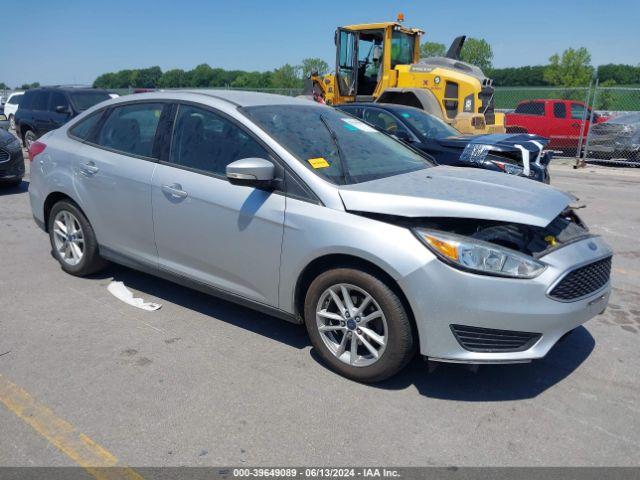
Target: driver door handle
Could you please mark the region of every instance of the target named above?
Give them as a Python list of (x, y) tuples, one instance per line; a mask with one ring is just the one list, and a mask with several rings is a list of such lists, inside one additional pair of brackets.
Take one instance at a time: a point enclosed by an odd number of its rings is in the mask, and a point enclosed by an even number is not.
[(174, 183), (170, 185), (162, 185), (161, 189), (165, 193), (173, 197), (182, 199), (187, 197), (188, 193), (182, 189), (181, 185), (177, 183)]

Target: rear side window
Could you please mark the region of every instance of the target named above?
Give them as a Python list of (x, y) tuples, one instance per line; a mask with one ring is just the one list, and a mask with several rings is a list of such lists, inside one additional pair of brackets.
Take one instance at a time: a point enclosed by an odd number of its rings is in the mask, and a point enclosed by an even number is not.
[(97, 144), (124, 153), (148, 157), (152, 157), (153, 145), (157, 128), (162, 113), (163, 103), (144, 103), (117, 107), (113, 109), (104, 123), (98, 135)]
[(515, 110), (515, 113), (532, 115), (536, 115), (543, 116), (544, 114), (544, 102), (528, 102), (524, 103), (518, 105)]
[(21, 109), (30, 109), (35, 95), (35, 92), (26, 92), (23, 97), (19, 105)]
[(31, 105), (31, 110), (37, 110), (42, 111), (47, 110), (47, 107), (49, 95), (49, 91), (40, 91), (36, 92), (35, 96)]
[(555, 103), (553, 109), (555, 118), (566, 118), (566, 105), (563, 103)]
[(21, 94), (19, 95), (15, 95), (10, 98), (7, 103), (14, 105), (18, 105), (20, 101), (20, 99), (24, 96)]
[(366, 108), (363, 119), (368, 123), (374, 126), (380, 130), (392, 134), (396, 134), (400, 131), (408, 133), (405, 127), (392, 115), (382, 110), (378, 109)]
[(68, 101), (63, 93), (56, 91), (52, 91), (50, 97), (48, 109), (49, 111), (56, 112), (56, 107), (63, 107), (68, 108)]
[(71, 101), (78, 111), (82, 111), (86, 110), (103, 101), (107, 100), (111, 98), (108, 93), (104, 92), (96, 91), (97, 92), (89, 91), (82, 91), (80, 92), (74, 92), (70, 93)]
[(268, 158), (268, 154), (265, 149), (244, 131), (228, 120), (208, 110), (186, 105), (180, 105), (173, 132), (173, 138), (171, 144), (170, 163), (188, 168), (221, 175), (225, 174), (226, 166), (233, 161), (249, 157)]
[(97, 124), (101, 117), (104, 111), (100, 111), (91, 115), (84, 119), (79, 122), (69, 130), (69, 134), (72, 136), (82, 140), (89, 140), (92, 132), (94, 128)]

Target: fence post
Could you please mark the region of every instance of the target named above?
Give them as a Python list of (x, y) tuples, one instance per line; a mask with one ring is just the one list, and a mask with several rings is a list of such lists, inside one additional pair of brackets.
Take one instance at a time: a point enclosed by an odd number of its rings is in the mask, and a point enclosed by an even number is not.
[[(578, 147), (576, 151), (575, 161), (576, 161), (574, 168), (584, 167), (585, 163), (581, 161), (582, 151), (586, 122), (587, 109), (586, 107), (583, 112), (581, 125), (579, 139)], [(591, 90), (593, 82), (593, 79), (591, 79), (587, 90), (585, 101), (585, 105), (588, 106), (589, 104), (589, 99), (591, 95)]]
[(591, 111), (589, 121), (589, 127), (586, 132), (586, 136), (584, 152), (582, 163), (584, 167), (586, 164), (586, 158), (588, 154), (589, 139), (590, 131), (592, 126), (595, 109), (597, 97), (598, 92), (599, 78), (596, 78), (595, 86), (594, 89), (594, 93), (592, 101)]

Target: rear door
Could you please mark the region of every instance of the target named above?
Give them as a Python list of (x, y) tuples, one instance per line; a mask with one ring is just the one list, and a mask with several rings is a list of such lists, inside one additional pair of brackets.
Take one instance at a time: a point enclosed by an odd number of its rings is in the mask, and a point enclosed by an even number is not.
[(76, 187), (86, 213), (95, 229), (101, 250), (150, 265), (157, 266), (157, 252), (155, 248), (151, 202), (151, 182), (158, 158), (156, 137), (161, 130), (160, 121), (164, 111), (166, 117), (171, 109), (171, 103), (149, 101), (115, 106), (106, 111), (76, 165)]
[(567, 106), (564, 101), (547, 102), (550, 110), (548, 117), (549, 130), (547, 135), (550, 140), (548, 147), (551, 148), (566, 148), (568, 141), (568, 122), (569, 122)]
[(52, 129), (50, 117), (48, 110), (49, 99), (51, 91), (47, 90), (36, 92), (35, 96), (31, 105), (31, 111), (32, 123), (38, 136), (40, 136)]
[(567, 130), (567, 134), (568, 146), (571, 148), (577, 148), (583, 123), (584, 123), (584, 134), (586, 135), (590, 127), (590, 121), (591, 109), (585, 107), (584, 103), (574, 102), (566, 102), (570, 104), (570, 109)]
[(233, 161), (248, 157), (272, 158), (263, 146), (233, 120), (212, 109), (182, 103), (177, 110), (170, 151), (159, 165), (153, 179), (153, 219), (160, 268), (213, 287), (272, 306), (278, 306), (279, 271), (285, 207), (285, 196), (277, 192), (230, 184), (225, 177), (226, 166)]

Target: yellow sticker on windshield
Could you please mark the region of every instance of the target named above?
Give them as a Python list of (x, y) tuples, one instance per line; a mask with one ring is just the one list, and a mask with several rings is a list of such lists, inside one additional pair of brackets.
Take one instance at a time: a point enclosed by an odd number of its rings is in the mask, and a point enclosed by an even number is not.
[(322, 157), (317, 157), (319, 158), (314, 158), (308, 159), (308, 161), (313, 168), (316, 169), (325, 168), (330, 167), (330, 165), (326, 160), (326, 159)]

